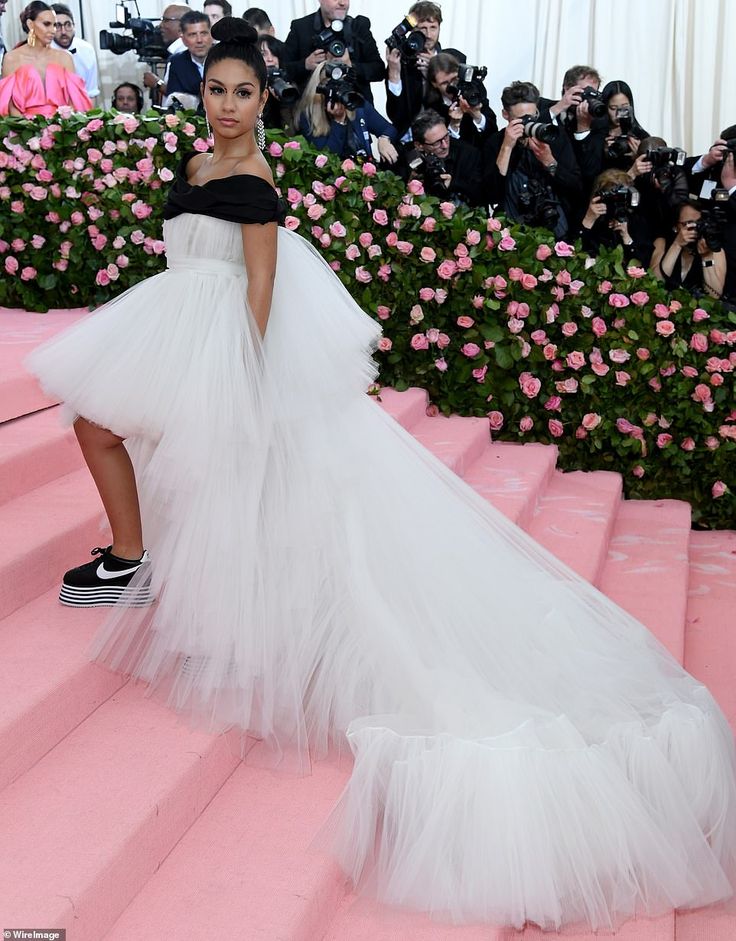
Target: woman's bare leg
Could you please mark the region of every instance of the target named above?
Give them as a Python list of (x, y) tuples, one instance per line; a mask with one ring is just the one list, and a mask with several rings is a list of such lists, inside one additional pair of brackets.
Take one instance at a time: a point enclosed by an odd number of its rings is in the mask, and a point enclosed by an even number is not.
[(142, 529), (137, 488), (133, 467), (122, 438), (107, 430), (94, 425), (80, 416), (75, 423), (74, 428), (84, 457), (98, 490), (110, 524), (113, 538), (112, 553), (122, 559), (137, 560), (143, 555)]

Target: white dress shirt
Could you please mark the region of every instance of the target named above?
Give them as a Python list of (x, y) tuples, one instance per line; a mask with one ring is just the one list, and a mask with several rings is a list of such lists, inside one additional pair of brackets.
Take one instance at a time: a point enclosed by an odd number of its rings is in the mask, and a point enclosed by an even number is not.
[[(75, 35), (70, 46), (67, 50), (73, 57), (76, 72), (83, 80), (88, 95), (92, 100), (100, 94), (97, 62), (94, 47), (87, 41)], [(64, 48), (52, 41), (52, 48), (60, 49)]]

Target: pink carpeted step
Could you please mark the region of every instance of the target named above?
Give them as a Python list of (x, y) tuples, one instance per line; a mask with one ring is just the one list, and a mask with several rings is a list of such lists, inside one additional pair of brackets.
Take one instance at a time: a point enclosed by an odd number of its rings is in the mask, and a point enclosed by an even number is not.
[(615, 932), (603, 930), (596, 932), (568, 929), (552, 934), (542, 931), (536, 927), (528, 927), (522, 932), (515, 932), (508, 928), (498, 941), (547, 941), (551, 938), (567, 941), (679, 941), (679, 937), (675, 935), (675, 918), (673, 913), (657, 918), (647, 918), (635, 919), (625, 923)]
[(258, 939), (265, 941), (318, 941), (345, 893), (345, 879), (329, 857), (314, 852), (309, 846), (347, 781), (348, 771), (328, 761), (316, 763), (311, 776), (301, 777), (241, 765), (119, 919), (103, 941), (150, 941), (167, 938), (190, 941), (219, 938)]
[(527, 530), (531, 523), (539, 498), (547, 486), (555, 470), (558, 452), (557, 447), (535, 444), (518, 445), (511, 443), (492, 443), (464, 473), (464, 480), (493, 505), (521, 527)]
[(459, 476), (463, 476), (465, 472), (480, 456), (490, 444), (490, 433), (487, 419), (456, 416), (437, 416), (423, 418), (411, 427), (411, 433), (416, 439)]
[(44, 394), (33, 377), (26, 372), (22, 365), (22, 361), (28, 353), (42, 342), (74, 323), (89, 312), (86, 308), (61, 311), (57, 310), (42, 314), (28, 312), (16, 309), (0, 308), (0, 423), (47, 407), (55, 403)]
[(31, 767), (72, 730), (124, 684), (124, 677), (89, 661), (85, 652), (91, 637), (110, 609), (104, 608), (74, 609), (60, 605), (56, 587), (0, 621), (0, 688), (3, 692), (0, 710), (0, 790)]
[[(185, 728), (171, 710), (144, 697), (142, 688), (128, 685), (103, 704), (30, 770), (0, 793), (0, 884), (3, 888), (0, 909), (3, 925), (65, 928), (73, 941), (99, 941), (193, 823), (240, 762), (232, 754), (225, 736), (211, 736)], [(165, 937), (153, 929), (150, 939)]]
[[(736, 531), (710, 532), (692, 531), (690, 543), (690, 574), (685, 637), (685, 668), (708, 686), (736, 732), (736, 634), (734, 630), (734, 613), (736, 609)], [(734, 941), (736, 937), (736, 915), (704, 909), (696, 912), (677, 915), (677, 941)]]
[(3, 423), (0, 427), (0, 505), (70, 472), (83, 466), (83, 459), (73, 431), (60, 425), (60, 408), (53, 407)]
[(0, 532), (4, 534), (0, 546), (0, 618), (4, 617), (59, 582), (64, 571), (89, 559), (90, 548), (105, 543), (105, 530), (101, 527), (102, 507), (89, 472), (84, 468), (52, 481), (0, 507)]
[(688, 577), (691, 510), (689, 504), (672, 500), (653, 501), (627, 500), (620, 505), (599, 586), (604, 593), (643, 623), (670, 651), (679, 662), (683, 662)]
[(415, 388), (411, 388), (403, 392), (399, 392), (386, 386), (375, 400), (380, 406), (407, 430), (411, 430), (419, 421), (425, 417), (428, 403), (428, 396), (425, 390)]
[(564, 473), (557, 471), (552, 477), (546, 489), (538, 501), (537, 508), (528, 530), (531, 536), (590, 583), (597, 584), (606, 557), (609, 540), (621, 501), (622, 485), (620, 475), (606, 471)]

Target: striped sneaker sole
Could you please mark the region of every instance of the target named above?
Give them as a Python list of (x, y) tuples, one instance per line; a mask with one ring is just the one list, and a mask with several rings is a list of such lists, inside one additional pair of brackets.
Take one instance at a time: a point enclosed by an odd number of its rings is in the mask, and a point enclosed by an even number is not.
[(59, 596), (59, 601), (66, 606), (83, 607), (113, 606), (119, 603), (124, 605), (135, 606), (146, 606), (152, 604), (155, 600), (148, 588), (131, 589), (127, 587), (106, 586), (85, 588), (70, 586), (62, 584)]

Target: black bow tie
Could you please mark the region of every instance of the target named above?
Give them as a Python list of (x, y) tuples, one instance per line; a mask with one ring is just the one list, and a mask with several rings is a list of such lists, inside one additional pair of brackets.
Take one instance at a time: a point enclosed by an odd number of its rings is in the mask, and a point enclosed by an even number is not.
[(69, 48), (68, 51), (71, 54), (75, 54), (77, 51), (77, 49), (75, 48)]

